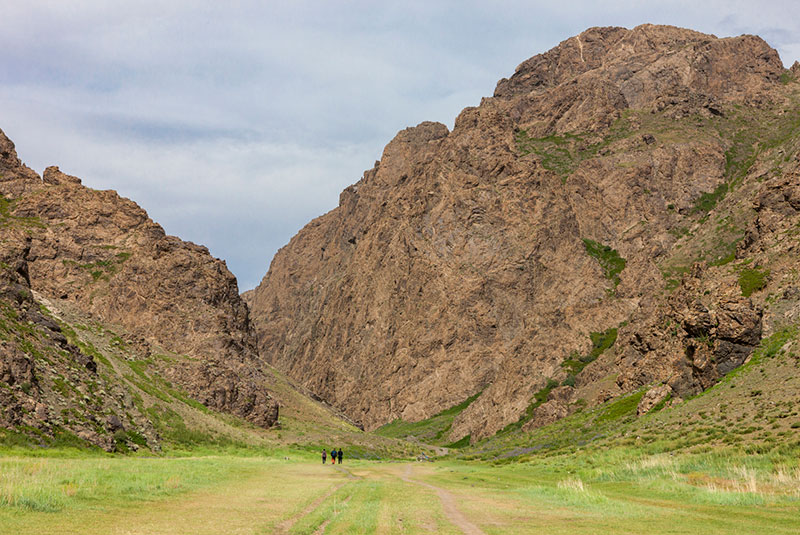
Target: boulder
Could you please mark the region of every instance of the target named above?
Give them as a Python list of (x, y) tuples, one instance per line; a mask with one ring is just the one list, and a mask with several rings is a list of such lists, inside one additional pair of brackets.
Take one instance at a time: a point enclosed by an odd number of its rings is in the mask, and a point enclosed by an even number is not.
[(672, 388), (668, 385), (659, 385), (647, 391), (640, 401), (637, 408), (637, 415), (640, 416), (649, 412), (654, 407), (666, 399), (673, 394)]

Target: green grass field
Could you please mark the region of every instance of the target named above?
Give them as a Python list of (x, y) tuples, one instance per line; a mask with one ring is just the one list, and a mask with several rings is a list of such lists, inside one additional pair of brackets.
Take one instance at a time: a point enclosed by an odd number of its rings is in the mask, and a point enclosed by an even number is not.
[[(418, 423), (395, 421), (373, 433), (363, 433), (303, 396), (276, 374), (276, 392), (284, 405), (280, 427), (263, 431), (228, 417), (186, 406), (186, 423), (231, 439), (189, 443), (177, 435), (165, 435), (162, 449), (110, 454), (94, 449), (43, 446), (0, 431), (0, 534), (315, 534), (392, 533), (579, 534), (583, 533), (764, 534), (800, 533), (800, 413), (797, 408), (800, 389), (800, 362), (791, 347), (798, 331), (790, 326), (766, 337), (750, 361), (699, 396), (637, 418), (636, 407), (642, 391), (616, 399), (528, 433), (515, 429), (452, 450), (432, 463), (412, 461), (419, 452), (434, 453), (424, 443), (443, 445), (453, 420), (474, 398)], [(318, 450), (342, 446), (346, 454), (344, 467), (321, 465)]]
[(486, 462), (450, 460), (435, 462), (346, 460), (343, 467), (323, 466), (314, 454), (289, 450), (266, 452), (263, 456), (203, 455), (184, 457), (154, 457), (89, 454), (52, 449), (47, 456), (5, 456), (0, 459), (0, 533), (17, 534), (292, 533), (471, 533), (504, 534), (529, 533), (797, 533), (800, 526), (800, 468), (796, 456), (744, 455), (733, 449), (702, 453), (642, 455), (625, 448), (608, 448), (595, 452), (553, 454), (518, 463), (498, 465)]

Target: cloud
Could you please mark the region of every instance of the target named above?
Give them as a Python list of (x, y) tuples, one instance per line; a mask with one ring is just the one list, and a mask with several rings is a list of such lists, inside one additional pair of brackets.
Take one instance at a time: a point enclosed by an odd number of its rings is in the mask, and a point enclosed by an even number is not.
[(4, 5), (0, 28), (0, 126), (16, 143), (20, 156), (37, 170), (54, 163), (92, 187), (114, 189), (140, 203), (168, 232), (208, 246), (214, 255), (225, 258), (244, 290), (258, 283), (272, 256), (307, 221), (337, 206), (339, 191), (359, 179), (398, 130), (430, 119), (451, 125), (459, 111), (493, 92), (496, 81), (511, 74), (518, 63), (593, 25), (633, 26), (645, 22), (673, 24), (720, 35), (759, 33), (778, 49), (787, 65), (798, 58), (800, 25), (791, 15), (793, 2), (693, 1), (646, 3), (629, 1), (577, 2), (384, 1), (202, 2), (184, 0), (113, 3), (102, 1), (30, 1)]

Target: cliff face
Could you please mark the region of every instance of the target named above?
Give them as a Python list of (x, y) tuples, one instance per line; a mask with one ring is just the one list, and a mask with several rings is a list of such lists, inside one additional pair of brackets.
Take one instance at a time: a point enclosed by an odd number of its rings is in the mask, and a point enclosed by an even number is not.
[[(251, 313), (262, 356), (370, 429), (399, 418), (410, 421), (423, 419), (481, 393), (453, 422), (450, 439), (485, 437), (516, 421), (532, 428), (641, 386), (658, 387), (679, 399), (702, 390), (743, 361), (764, 333), (787, 319), (785, 313), (770, 315), (764, 300), (771, 290), (784, 292), (795, 245), (771, 245), (796, 222), (797, 146), (800, 111), (793, 71), (785, 71), (776, 52), (758, 37), (721, 38), (677, 28), (645, 25), (632, 29), (595, 27), (520, 65), (512, 77), (499, 81), (494, 95), (460, 114), (451, 133), (443, 124), (427, 123), (400, 132), (386, 147), (380, 162), (341, 194), (339, 207), (306, 225), (278, 254), (252, 297)], [(742, 291), (741, 274), (770, 270), (756, 290)], [(543, 403), (534, 399), (551, 380), (562, 384)]]
[[(80, 180), (51, 167), (41, 177), (21, 163), (12, 144), (0, 131), (0, 191), (3, 215), (3, 302), (10, 324), (5, 325), (2, 366), (9, 370), (4, 381), (16, 401), (2, 402), (4, 407), (32, 405), (40, 425), (33, 421), (23, 423), (51, 431), (54, 424), (64, 428), (63, 408), (58, 406), (58, 390), (51, 385), (79, 362), (73, 384), (102, 384), (105, 392), (115, 389), (108, 378), (97, 372), (98, 361), (66, 339), (58, 323), (39, 307), (46, 299), (58, 308), (72, 309), (90, 321), (126, 332), (117, 345), (135, 348), (126, 358), (139, 358), (168, 381), (211, 409), (233, 413), (261, 426), (269, 426), (277, 420), (278, 406), (266, 389), (268, 382), (266, 366), (258, 356), (246, 306), (238, 295), (236, 280), (222, 261), (212, 258), (207, 249), (165, 234), (137, 204), (110, 191), (98, 191), (82, 186)], [(97, 396), (98, 407), (79, 409), (84, 416), (111, 413), (109, 396)], [(108, 439), (95, 432), (90, 441), (107, 445)], [(39, 326), (27, 334), (20, 318)], [(133, 406), (119, 406), (113, 412), (120, 415)], [(18, 418), (0, 424), (21, 425)], [(26, 350), (31, 343), (40, 348), (33, 352)]]

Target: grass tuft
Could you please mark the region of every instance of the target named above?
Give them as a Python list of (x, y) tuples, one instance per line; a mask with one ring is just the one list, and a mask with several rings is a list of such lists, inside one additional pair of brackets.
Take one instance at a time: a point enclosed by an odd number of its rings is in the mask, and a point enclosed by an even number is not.
[(754, 268), (748, 268), (742, 269), (739, 273), (738, 280), (743, 296), (748, 297), (753, 294), (753, 293), (762, 289), (766, 286), (769, 275), (769, 269), (760, 270), (757, 266)]
[(619, 275), (626, 266), (626, 260), (620, 256), (617, 250), (590, 239), (584, 238), (583, 242), (587, 253), (598, 261), (603, 271), (605, 277), (613, 282), (615, 287), (621, 282)]

